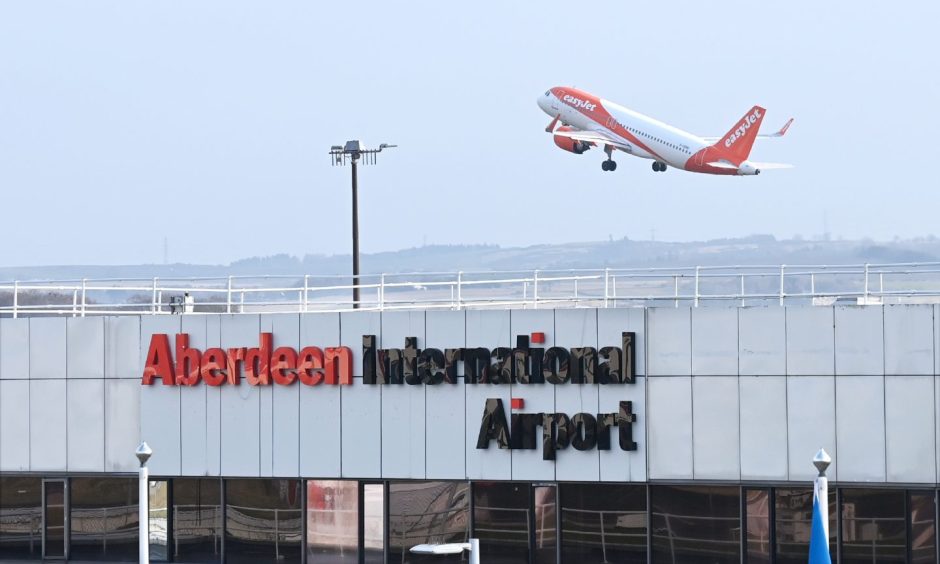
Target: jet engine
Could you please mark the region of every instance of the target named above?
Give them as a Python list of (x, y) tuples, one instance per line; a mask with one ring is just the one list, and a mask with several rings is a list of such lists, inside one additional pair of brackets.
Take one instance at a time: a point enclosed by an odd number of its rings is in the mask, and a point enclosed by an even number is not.
[[(560, 148), (566, 151), (576, 154), (581, 154), (588, 150), (594, 144), (590, 142), (577, 140), (564, 136), (555, 134), (553, 137), (554, 143)], [(562, 126), (556, 131), (565, 132), (573, 131), (573, 128), (566, 126)]]

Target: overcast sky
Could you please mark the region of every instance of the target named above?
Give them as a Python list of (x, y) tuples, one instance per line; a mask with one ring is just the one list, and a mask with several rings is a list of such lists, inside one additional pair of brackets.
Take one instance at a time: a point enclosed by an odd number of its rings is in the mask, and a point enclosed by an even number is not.
[[(822, 233), (824, 213), (834, 235), (883, 239), (940, 233), (937, 170), (940, 123), (939, 3), (831, 2), (798, 3), (712, 2), (354, 2), (42, 2), (6, 0), (0, 7), (0, 265), (162, 262), (165, 236), (172, 262), (222, 263), (254, 255), (350, 252), (350, 170), (331, 167), (326, 151), (349, 138), (400, 144), (359, 174), (362, 252), (384, 251), (428, 244), (485, 243), (521, 245), (616, 238), (686, 240), (768, 233), (783, 237)], [(713, 177), (674, 170), (653, 174), (649, 162), (620, 154), (614, 174), (601, 171), (599, 150), (578, 156), (558, 150), (543, 129), (549, 120), (536, 105), (536, 97), (555, 85), (573, 85), (703, 136), (721, 136), (755, 103), (768, 108), (764, 126), (770, 132), (792, 115), (797, 120), (784, 139), (757, 141), (752, 159), (795, 164), (794, 170), (768, 171), (758, 177)]]

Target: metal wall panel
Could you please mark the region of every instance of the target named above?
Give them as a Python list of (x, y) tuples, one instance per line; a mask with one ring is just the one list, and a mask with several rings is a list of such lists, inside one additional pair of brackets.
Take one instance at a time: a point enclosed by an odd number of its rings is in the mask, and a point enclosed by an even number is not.
[[(181, 332), (181, 315), (160, 315), (158, 316), (141, 316), (139, 334), (140, 338), (138, 347), (139, 355), (136, 364), (134, 378), (140, 379), (145, 366), (152, 335), (157, 334), (165, 334), (169, 336), (170, 346), (174, 348), (174, 335)], [(121, 339), (114, 343), (114, 346), (122, 346), (127, 344)], [(114, 330), (122, 329), (123, 325), (119, 323)], [(115, 374), (116, 377), (123, 377), (120, 372)], [(119, 368), (117, 363), (114, 368)]]
[(67, 464), (69, 472), (102, 472), (105, 468), (105, 401), (104, 378), (99, 379), (69, 380), (67, 384)]
[(884, 378), (878, 377), (850, 376), (841, 376), (836, 378), (836, 424), (839, 468), (836, 480), (858, 482), (871, 481), (884, 482), (886, 477), (885, 450), (885, 399)]
[(729, 376), (738, 374), (738, 309), (731, 308), (703, 307), (705, 308), (691, 308), (692, 375), (699, 376), (724, 375)]
[[(242, 378), (239, 386), (223, 385), (221, 393), (221, 473), (225, 476), (259, 476), (261, 469), (261, 407), (259, 387), (249, 385), (246, 379)], [(258, 315), (222, 315), (221, 324), (221, 344), (223, 348), (238, 347), (257, 347), (259, 343), (260, 327), (260, 319)]]
[(690, 308), (671, 308), (661, 307), (647, 309), (647, 330), (648, 334), (647, 345), (647, 359), (648, 375), (653, 376), (691, 375), (691, 317)]
[(515, 346), (517, 337), (520, 336), (529, 336), (535, 332), (541, 332), (545, 334), (546, 343), (543, 346), (547, 348), (555, 345), (555, 314), (554, 310), (510, 310), (510, 333), (511, 341), (510, 346)]
[[(633, 308), (603, 308), (597, 310), (597, 336), (598, 346), (613, 346), (620, 343), (623, 332), (634, 332), (636, 340), (634, 348), (636, 359), (636, 375), (646, 375), (646, 308)], [(562, 309), (556, 312), (556, 320), (558, 315)], [(558, 331), (561, 331), (561, 324), (559, 323)]]
[(934, 395), (934, 376), (896, 376), (885, 378), (885, 420), (887, 481), (909, 483), (934, 483), (936, 479), (936, 449)]
[[(221, 414), (221, 407), (222, 387), (206, 387), (206, 421), (205, 425), (206, 447), (206, 474), (210, 476), (221, 476), (221, 431), (222, 427)], [(221, 316), (207, 316), (206, 325), (206, 348), (221, 347)]]
[(29, 401), (30, 389), (30, 382), (25, 379), (20, 380), (0, 380), (0, 471), (9, 472), (26, 471), (30, 470), (30, 405)]
[[(261, 472), (263, 476), (280, 476), (287, 477), (298, 476), (299, 468), (299, 396), (302, 385), (296, 381), (291, 387), (273, 384), (261, 390)], [(277, 314), (261, 317), (262, 329), (269, 329), (273, 334), (273, 345), (275, 349), (284, 346), (290, 347), (297, 351), (301, 350), (299, 314)]]
[(740, 376), (739, 381), (740, 407), (741, 463), (741, 478), (745, 480), (765, 480), (784, 481), (788, 478), (787, 435), (787, 392), (786, 376)]
[(884, 309), (884, 339), (885, 373), (889, 375), (934, 375), (934, 313), (932, 305), (886, 305)]
[(382, 397), (384, 385), (362, 385), (360, 379), (353, 386), (341, 386), (342, 450), (342, 478), (380, 478), (382, 469)]
[(834, 317), (833, 308), (825, 307), (787, 306), (786, 317), (787, 375), (834, 375)]
[[(521, 449), (511, 450), (511, 472), (513, 480), (551, 481), (555, 479), (555, 463), (543, 460), (543, 452), (541, 441), (537, 441), (537, 449)], [(575, 386), (570, 384), (554, 385), (548, 383), (531, 385), (510, 385), (510, 398), (522, 398), (525, 402), (524, 409), (520, 410), (506, 409), (507, 423), (511, 413), (553, 413), (555, 405), (555, 388), (569, 388), (568, 393), (573, 392)], [(469, 402), (468, 407), (471, 415), (475, 410), (482, 415), (484, 405), (482, 401), (475, 404)], [(557, 455), (556, 460), (569, 452), (561, 450)], [(538, 426), (538, 432), (542, 432), (542, 426)], [(507, 403), (504, 407), (512, 407)], [(490, 388), (504, 387), (501, 385)]]
[(16, 319), (8, 318), (0, 318), (0, 379), (29, 379), (29, 318)]
[[(424, 348), (437, 348), (443, 351), (448, 348), (462, 348), (466, 346), (466, 311), (438, 310), (427, 311), (425, 321), (426, 327)], [(463, 363), (458, 361), (458, 376), (464, 376)]]
[(149, 463), (151, 474), (157, 476), (176, 476), (181, 474), (181, 426), (182, 420), (180, 406), (180, 386), (167, 386), (157, 383), (150, 386), (141, 386), (140, 399), (140, 437), (153, 449), (154, 454)]
[[(341, 435), (344, 430), (341, 425), (341, 391), (339, 386), (322, 386), (304, 387), (300, 390), (299, 441), (299, 471), (301, 476), (315, 478), (335, 478), (342, 475)], [(309, 344), (314, 341), (304, 341)]]
[[(425, 402), (425, 385), (384, 385), (381, 392), (382, 402), (381, 416), (382, 430), (382, 478), (425, 478), (425, 427), (426, 423)], [(406, 337), (416, 337), (419, 349), (425, 348), (425, 311), (395, 311), (382, 313), (381, 328), (383, 348), (404, 348)]]
[(695, 479), (711, 479), (738, 480), (740, 475), (739, 397), (738, 378), (733, 376), (716, 376), (705, 378), (692, 377), (693, 449), (693, 466)]
[[(341, 476), (341, 418), (340, 387), (320, 385), (316, 387), (299, 386), (299, 469), (301, 476), (328, 478)], [(335, 346), (340, 343), (340, 315), (336, 313), (312, 313), (300, 315), (300, 341), (303, 346), (317, 346), (321, 348)], [(360, 343), (353, 350), (359, 349), (361, 355), (361, 336)], [(360, 385), (360, 380), (354, 385)]]
[(647, 468), (648, 436), (646, 388), (650, 378), (637, 378), (634, 384), (618, 386), (598, 386), (599, 413), (611, 413), (619, 411), (619, 401), (631, 401), (636, 420), (633, 426), (633, 439), (637, 444), (637, 451), (626, 452), (618, 448), (615, 437), (611, 436), (611, 450), (600, 451), (600, 481), (624, 481), (641, 482), (647, 480)]
[(362, 377), (362, 335), (375, 335), (377, 339), (377, 346), (384, 349), (381, 332), (381, 313), (364, 311), (360, 312), (344, 312), (340, 314), (340, 343), (322, 343), (321, 347), (335, 346), (339, 344), (349, 347), (352, 351), (354, 376)]
[(738, 309), (739, 323), (739, 374), (755, 376), (778, 376), (786, 374), (786, 309), (776, 307), (746, 307)]
[(467, 422), (473, 420), (466, 412), (466, 392), (462, 381), (457, 384), (445, 384), (426, 386), (426, 444), (425, 467), (427, 479), (466, 479)]
[[(692, 377), (687, 377), (647, 378), (647, 443), (649, 479), (693, 479)], [(652, 354), (649, 367), (653, 370)], [(651, 330), (651, 343), (655, 333)]]
[[(508, 425), (511, 411), (510, 406), (511, 393), (510, 386), (500, 385), (479, 384), (465, 386), (467, 419), (466, 428), (466, 473), (468, 479), (507, 480), (512, 479), (512, 458), (510, 449), (498, 449), (495, 441), (490, 441), (486, 449), (476, 449), (480, 428), (480, 423), (487, 398), (501, 398)], [(505, 335), (508, 335), (508, 317)], [(468, 310), (468, 322), (472, 312)], [(468, 334), (470, 330), (470, 324), (468, 323)], [(469, 341), (476, 343), (480, 341)]]
[[(426, 412), (425, 385), (382, 385), (381, 396), (382, 452), (381, 470), (383, 478), (402, 478), (425, 479), (426, 440), (425, 425)], [(454, 438), (459, 439), (458, 429), (451, 429)], [(374, 389), (374, 394), (378, 395), (380, 390)]]
[[(596, 449), (578, 451), (569, 444), (567, 448), (556, 453), (555, 472), (556, 479), (560, 481), (600, 481), (600, 451)], [(599, 412), (599, 385), (579, 385), (568, 384), (556, 387), (554, 412), (566, 414), (569, 418), (581, 412), (596, 416)], [(632, 386), (623, 386), (605, 386), (604, 392), (611, 396), (613, 391)], [(612, 445), (620, 455), (616, 459), (625, 458), (631, 455), (617, 449), (615, 440)], [(519, 387), (515, 385), (513, 394), (517, 396)], [(594, 311), (592, 310), (569, 310), (573, 311)], [(639, 443), (636, 434), (633, 439)]]
[(879, 306), (835, 306), (835, 369), (837, 375), (884, 375), (884, 355), (883, 308)]
[(811, 460), (820, 448), (824, 448), (834, 458), (828, 474), (832, 480), (838, 479), (836, 472), (841, 465), (840, 453), (836, 451), (835, 412), (835, 378), (830, 376), (787, 377), (787, 427), (789, 480), (794, 481), (805, 481), (814, 479), (817, 474)]
[(66, 318), (62, 317), (38, 318), (30, 318), (29, 339), (29, 373), (31, 379), (66, 379), (66, 359), (67, 353)]
[[(66, 382), (63, 378), (54, 380), (31, 380), (29, 394), (29, 440), (30, 472), (63, 472), (67, 471), (67, 421)], [(64, 351), (61, 359), (64, 363)]]
[(138, 381), (129, 379), (105, 379), (105, 472), (137, 472), (139, 464), (134, 453), (141, 439), (140, 429), (141, 413), (141, 392), (143, 387)]
[(466, 347), (485, 347), (491, 349), (501, 346), (510, 347), (515, 345), (515, 339), (511, 332), (509, 310), (468, 310), (465, 317), (466, 329)]
[[(140, 359), (145, 357), (147, 350), (140, 351), (143, 342), (145, 347), (149, 346), (149, 336), (145, 343), (141, 338), (141, 322), (145, 317), (128, 316), (104, 317), (106, 334), (105, 341), (105, 378), (118, 378), (141, 379), (143, 366)], [(218, 318), (213, 316), (216, 321)]]
[(104, 378), (104, 317), (75, 317), (66, 319), (67, 339), (67, 378)]
[[(208, 476), (207, 395), (209, 390), (214, 388), (201, 383), (195, 386), (181, 386), (179, 390), (180, 394), (180, 432), (181, 472), (183, 476)], [(207, 334), (207, 316), (197, 316), (183, 315), (181, 319), (181, 332), (189, 334), (189, 346), (204, 353), (208, 347)]]

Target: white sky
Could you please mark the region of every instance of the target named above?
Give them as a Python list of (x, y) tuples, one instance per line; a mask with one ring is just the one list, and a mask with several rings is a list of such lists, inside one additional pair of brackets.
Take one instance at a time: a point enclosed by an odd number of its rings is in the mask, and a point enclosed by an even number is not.
[[(164, 236), (169, 240), (171, 261), (219, 263), (254, 255), (350, 252), (349, 169), (331, 168), (327, 148), (351, 138), (401, 145), (359, 174), (362, 251), (373, 252), (428, 244), (485, 243), (520, 245), (627, 237), (687, 240), (764, 233), (818, 235), (826, 211), (831, 232), (846, 237), (909, 237), (935, 233), (940, 198), (935, 164), (940, 146), (939, 2), (670, 2), (428, 2), (40, 2), (7, 0), (0, 7), (0, 265), (162, 262)], [(601, 172), (599, 150), (577, 156), (557, 150), (543, 129), (549, 120), (534, 101), (555, 84), (576, 86), (700, 135), (722, 135), (753, 103), (767, 107), (767, 131), (796, 116), (787, 138), (757, 142), (754, 160), (794, 163), (798, 168), (743, 178), (712, 177), (673, 170), (653, 174), (649, 162), (620, 154), (616, 173)]]

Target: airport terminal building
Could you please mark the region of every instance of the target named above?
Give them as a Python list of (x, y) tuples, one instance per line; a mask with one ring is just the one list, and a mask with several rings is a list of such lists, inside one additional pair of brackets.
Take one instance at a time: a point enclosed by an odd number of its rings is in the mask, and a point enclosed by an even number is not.
[(411, 309), (322, 313), (217, 313), (18, 317), (0, 319), (0, 560), (135, 561), (137, 552), (138, 504), (136, 445), (143, 440), (151, 446), (149, 502), (151, 559), (169, 562), (401, 563), (431, 560), (408, 553), (412, 545), (480, 538), (483, 563), (805, 563), (811, 519), (813, 456), (821, 446), (830, 453), (830, 531), (833, 560), (845, 563), (937, 562), (938, 412), (940, 405), (940, 306), (929, 304), (818, 305), (693, 307), (679, 302), (658, 307)]

